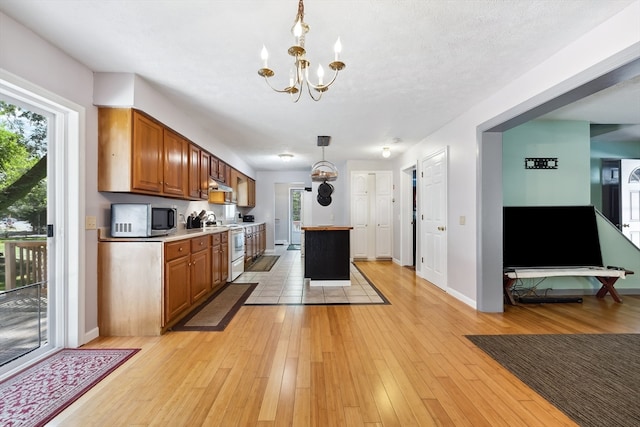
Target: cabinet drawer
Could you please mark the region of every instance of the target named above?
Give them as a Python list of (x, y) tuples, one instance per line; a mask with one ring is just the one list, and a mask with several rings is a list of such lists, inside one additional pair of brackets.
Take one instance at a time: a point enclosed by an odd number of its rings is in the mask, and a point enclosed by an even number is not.
[(186, 239), (178, 241), (175, 242), (165, 243), (165, 261), (168, 261), (182, 257), (190, 254), (190, 240)]
[(228, 241), (228, 232), (224, 231), (226, 232), (220, 233), (221, 238), (221, 242), (223, 243), (227, 243)]
[(219, 245), (221, 241), (221, 233), (217, 233), (212, 235), (212, 246)]
[(197, 252), (208, 248), (210, 244), (209, 236), (207, 235), (208, 236), (204, 236), (196, 238), (192, 238), (191, 241), (191, 252)]

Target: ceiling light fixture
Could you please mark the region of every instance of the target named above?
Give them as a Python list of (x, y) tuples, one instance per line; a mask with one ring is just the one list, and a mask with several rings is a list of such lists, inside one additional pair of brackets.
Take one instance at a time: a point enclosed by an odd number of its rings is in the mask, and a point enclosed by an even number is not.
[[(279, 93), (290, 93), (293, 102), (298, 102), (305, 85), (311, 98), (315, 101), (319, 101), (323, 94), (336, 79), (338, 72), (345, 68), (345, 64), (338, 59), (342, 48), (340, 37), (334, 45), (334, 61), (329, 64), (329, 68), (335, 71), (332, 79), (328, 83), (324, 84), (324, 70), (320, 64), (317, 71), (318, 79), (318, 84), (314, 84), (309, 80), (308, 71), (311, 63), (306, 59), (305, 40), (305, 35), (309, 30), (309, 26), (304, 21), (304, 9), (303, 0), (299, 0), (298, 9), (295, 20), (294, 25), (291, 30), (295, 39), (295, 44), (288, 49), (288, 53), (295, 58), (294, 67), (290, 70), (289, 79), (289, 86), (281, 90), (274, 88), (271, 84), (268, 79), (275, 75), (274, 71), (268, 68), (268, 51), (264, 45), (261, 52), (261, 56), (263, 63), (263, 68), (258, 70), (258, 74), (263, 77), (270, 88)], [(314, 96), (312, 89), (318, 93)]]
[(390, 149), (389, 147), (383, 147), (382, 152), (382, 157), (387, 158), (389, 158), (391, 154)]
[(285, 162), (289, 162), (294, 156), (291, 154), (287, 153), (283, 153), (278, 155), (284, 163)]

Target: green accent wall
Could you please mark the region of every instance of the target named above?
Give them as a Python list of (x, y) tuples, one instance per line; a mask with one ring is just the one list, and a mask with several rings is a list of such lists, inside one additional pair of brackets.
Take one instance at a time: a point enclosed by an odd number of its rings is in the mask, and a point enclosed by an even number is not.
[[(591, 205), (590, 176), (590, 132), (589, 123), (584, 121), (531, 121), (503, 133), (503, 201), (505, 206), (582, 205)], [(558, 158), (558, 169), (525, 169), (525, 158), (540, 158), (550, 158)]]

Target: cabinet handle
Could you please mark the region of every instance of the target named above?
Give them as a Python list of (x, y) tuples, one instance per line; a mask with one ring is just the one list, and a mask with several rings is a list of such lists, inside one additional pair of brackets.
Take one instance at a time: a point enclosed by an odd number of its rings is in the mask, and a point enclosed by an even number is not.
[(182, 252), (183, 251), (183, 247), (179, 247), (179, 252)]

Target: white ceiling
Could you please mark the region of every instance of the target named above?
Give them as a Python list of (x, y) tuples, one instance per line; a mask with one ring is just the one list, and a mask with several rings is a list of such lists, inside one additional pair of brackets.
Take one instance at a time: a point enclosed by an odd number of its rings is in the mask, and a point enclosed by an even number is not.
[[(297, 10), (298, 0), (159, 0), (0, 0), (0, 9), (96, 72), (123, 72), (139, 74), (180, 107), (192, 111), (193, 118), (258, 170), (306, 169), (322, 155), (315, 142), (318, 135), (332, 135), (332, 141), (325, 154), (328, 161), (380, 159), (381, 147), (391, 144), (393, 156), (417, 142), (633, 2), (629, 0), (518, 0), (506, 1), (484, 0), (306, 0), (305, 20), (310, 26), (306, 47), (314, 71), (318, 62), (326, 66), (333, 58), (333, 42), (341, 37), (346, 68), (320, 102), (315, 103), (306, 96), (294, 105), (285, 94), (273, 93), (257, 73), (263, 43), (270, 51), (269, 66), (275, 70), (274, 85), (285, 87), (291, 59), (286, 52), (293, 39), (289, 32)], [(278, 162), (277, 153), (289, 152), (295, 156), (289, 164)], [(578, 110), (586, 113), (590, 107), (586, 104)], [(606, 120), (619, 120), (613, 115)]]

